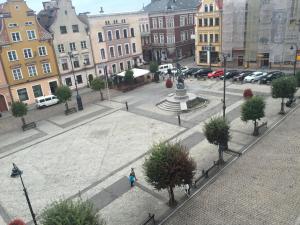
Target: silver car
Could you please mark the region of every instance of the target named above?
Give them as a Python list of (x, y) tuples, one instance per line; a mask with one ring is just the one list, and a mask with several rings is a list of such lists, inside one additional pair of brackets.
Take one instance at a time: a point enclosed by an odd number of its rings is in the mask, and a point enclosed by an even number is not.
[(262, 73), (264, 72), (256, 71), (258, 72), (254, 72), (248, 76), (245, 77), (244, 80), (245, 83), (250, 82), (254, 82), (258, 80), (259, 80), (260, 77), (265, 75), (268, 73)]

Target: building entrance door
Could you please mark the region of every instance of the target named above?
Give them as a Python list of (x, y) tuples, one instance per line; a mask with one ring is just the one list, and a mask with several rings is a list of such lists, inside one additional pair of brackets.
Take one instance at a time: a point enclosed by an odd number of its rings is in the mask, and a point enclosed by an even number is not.
[(7, 105), (6, 104), (5, 97), (2, 95), (0, 95), (0, 112), (8, 111)]
[(238, 65), (239, 67), (243, 66), (243, 60), (244, 62), (243, 57), (244, 56), (238, 56)]
[(57, 82), (58, 81), (51, 81), (53, 82), (49, 82), (49, 86), (52, 94), (54, 95), (57, 89), (57, 85), (58, 87)]

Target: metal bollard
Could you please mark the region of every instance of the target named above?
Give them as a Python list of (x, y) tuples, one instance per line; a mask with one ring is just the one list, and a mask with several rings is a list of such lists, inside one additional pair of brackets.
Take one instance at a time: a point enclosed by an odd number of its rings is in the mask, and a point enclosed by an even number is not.
[(178, 123), (180, 127), (181, 125), (181, 121), (180, 114), (178, 114)]
[(126, 100), (125, 105), (126, 105), (126, 109), (128, 112), (128, 102)]

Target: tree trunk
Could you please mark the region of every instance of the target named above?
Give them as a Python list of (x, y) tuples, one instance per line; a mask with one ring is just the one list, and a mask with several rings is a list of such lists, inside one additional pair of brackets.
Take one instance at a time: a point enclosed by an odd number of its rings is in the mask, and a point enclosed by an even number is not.
[(24, 127), (26, 125), (25, 118), (23, 117), (21, 117), (21, 120)]
[(257, 122), (258, 121), (254, 120), (254, 129), (253, 136), (258, 136), (259, 134), (257, 126)]
[(283, 114), (281, 115), (285, 114), (284, 107), (284, 98), (282, 98), (281, 106), (281, 110), (280, 110), (279, 114)]
[(102, 102), (104, 100), (102, 91), (100, 89), (100, 96)]
[(66, 101), (65, 103), (66, 111), (70, 110), (69, 109), (68, 102)]
[(173, 187), (170, 186), (168, 189), (169, 195), (169, 205), (171, 206), (175, 206), (176, 204), (175, 198), (174, 195)]
[(219, 164), (223, 164), (224, 162), (223, 155), (223, 151), (226, 146), (225, 145), (221, 145), (220, 143), (219, 147), (219, 151), (218, 149), (219, 153)]

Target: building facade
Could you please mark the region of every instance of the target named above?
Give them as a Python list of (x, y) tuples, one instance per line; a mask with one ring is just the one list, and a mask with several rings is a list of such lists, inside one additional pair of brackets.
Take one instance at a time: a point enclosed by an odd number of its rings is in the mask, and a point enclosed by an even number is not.
[(9, 88), (4, 71), (2, 65), (2, 63), (0, 63), (0, 112), (3, 112), (8, 111), (11, 104), (11, 95), (9, 89)]
[(28, 104), (34, 103), (36, 97), (55, 93), (57, 87), (59, 83), (58, 69), (56, 64), (54, 51), (52, 47), (52, 36), (39, 24), (35, 14), (26, 4), (24, 0), (9, 0), (0, 6), (1, 25), (0, 36), (1, 58), (2, 64), (11, 93), (12, 97), (14, 101), (22, 101)]
[(90, 30), (91, 45), (93, 49), (95, 63), (97, 74), (101, 76), (106, 75), (113, 75), (133, 67), (143, 65), (143, 56), (141, 40), (140, 21), (147, 18), (147, 14), (138, 12), (136, 13), (131, 13), (113, 14), (103, 15), (85, 16), (85, 19), (88, 23)]
[(38, 15), (39, 23), (53, 35), (53, 45), (54, 45), (57, 62), (63, 84), (68, 86), (72, 89), (76, 88), (75, 81), (78, 87), (88, 86), (88, 83), (96, 76), (93, 57), (91, 44), (88, 32), (88, 26), (80, 20), (77, 16), (71, 0), (53, 0), (48, 2), (43, 2), (44, 9)]
[(215, 66), (219, 66), (221, 65), (220, 61), (220, 57), (222, 52), (222, 13), (223, 1), (219, 0), (203, 0), (201, 4), (199, 5), (198, 10), (196, 16), (195, 39), (196, 45), (195, 43), (196, 49), (196, 64), (200, 66), (204, 66), (208, 67)]
[(140, 18), (139, 20), (140, 26), (141, 39), (143, 55), (143, 59), (145, 62), (149, 62), (152, 60), (151, 55), (152, 57), (151, 39), (151, 33), (150, 28), (149, 17), (145, 15), (145, 16)]
[(195, 20), (194, 20), (196, 9), (199, 4), (199, 0), (152, 0), (150, 4), (143, 8), (145, 12), (149, 13), (149, 18), (151, 34), (151, 46), (152, 52), (147, 58), (161, 62), (170, 62), (194, 55), (195, 50), (194, 31)]

